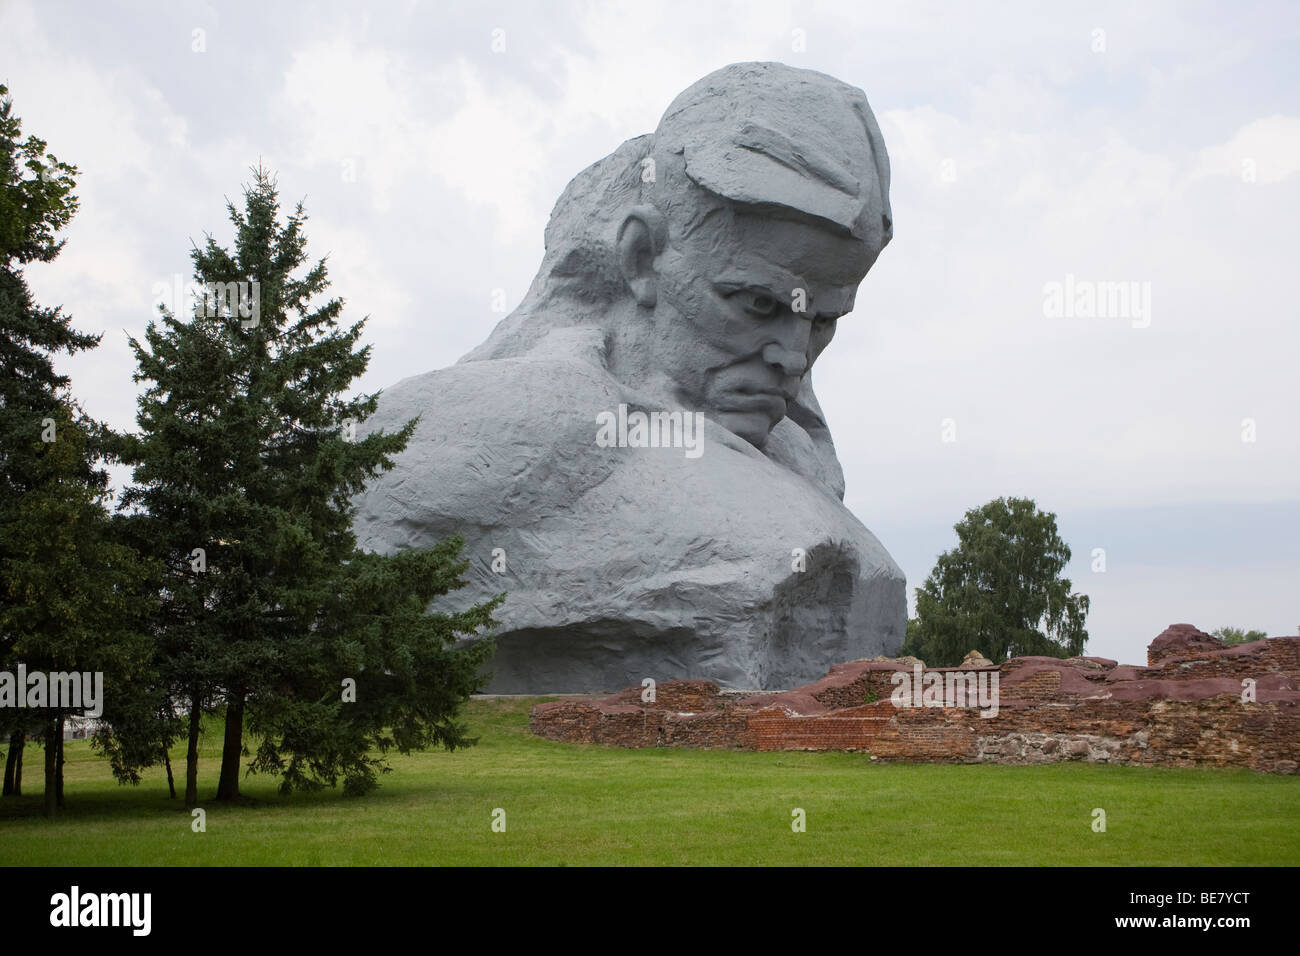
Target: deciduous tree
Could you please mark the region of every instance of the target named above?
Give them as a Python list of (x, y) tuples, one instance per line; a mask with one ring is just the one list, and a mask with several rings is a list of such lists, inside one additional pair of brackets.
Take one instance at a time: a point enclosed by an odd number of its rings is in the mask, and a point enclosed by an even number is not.
[(1071, 582), (1061, 575), (1072, 554), (1058, 533), (1054, 514), (1039, 510), (1031, 499), (1000, 498), (969, 512), (955, 527), (959, 546), (939, 556), (923, 587), (917, 589), (917, 618), (909, 626), (905, 652), (919, 657), (932, 666), (956, 666), (968, 651), (977, 649), (996, 664), (1012, 656), (1040, 655), (1062, 657), (1081, 655), (1088, 634), (1084, 625), (1090, 601), (1086, 595), (1073, 593)]

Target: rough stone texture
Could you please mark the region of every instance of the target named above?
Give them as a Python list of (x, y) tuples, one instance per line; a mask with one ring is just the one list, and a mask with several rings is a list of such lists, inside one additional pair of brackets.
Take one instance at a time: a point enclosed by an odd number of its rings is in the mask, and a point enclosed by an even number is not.
[[(652, 679), (707, 678), (732, 687), (782, 688), (813, 680), (834, 661), (894, 652), (904, 640), (906, 605), (903, 573), (874, 536), (843, 506), (843, 475), (812, 385), (811, 368), (893, 230), (887, 154), (863, 93), (820, 73), (767, 63), (726, 66), (695, 84), (673, 101), (654, 134), (637, 137), (574, 178), (551, 213), (542, 267), (522, 302), (481, 345), (454, 366), (404, 380), (382, 393), (378, 412), (358, 430), (395, 429), (422, 415), (407, 451), (356, 500), (360, 545), (385, 554), (461, 534), (471, 566), (467, 587), (451, 596), (454, 607), (504, 592), (490, 692), (599, 692)], [(637, 447), (639, 431), (609, 426), (658, 411), (679, 415), (661, 447)]]
[(1169, 657), (1185, 657), (1198, 651), (1209, 651), (1221, 649), (1225, 646), (1221, 640), (1196, 628), (1192, 624), (1173, 624), (1154, 639), (1148, 648), (1148, 664), (1152, 666)]
[[(1102, 763), (1175, 766), (1237, 766), (1264, 772), (1295, 774), (1300, 762), (1300, 637), (1272, 638), (1230, 648), (1192, 628), (1175, 632), (1180, 645), (1171, 648), (1173, 627), (1150, 646), (1148, 667), (1121, 666), (1105, 658), (1015, 658), (995, 667), (975, 669), (999, 676), (999, 706), (995, 716), (981, 717), (977, 709), (949, 707), (897, 707), (890, 701), (896, 671), (911, 673), (914, 660), (858, 660), (838, 665), (816, 683), (785, 692), (751, 695), (719, 693), (704, 682), (659, 685), (656, 705), (639, 705), (639, 688), (602, 700), (577, 700), (538, 705), (532, 713), (532, 731), (552, 739), (633, 747), (673, 745), (760, 750), (806, 749), (869, 752), (874, 758), (917, 761), (1028, 763), (1073, 760)], [(1255, 680), (1255, 703), (1242, 701), (1244, 678)], [(676, 713), (674, 700), (689, 704), (690, 713)], [(925, 668), (925, 673), (947, 674), (956, 668)]]

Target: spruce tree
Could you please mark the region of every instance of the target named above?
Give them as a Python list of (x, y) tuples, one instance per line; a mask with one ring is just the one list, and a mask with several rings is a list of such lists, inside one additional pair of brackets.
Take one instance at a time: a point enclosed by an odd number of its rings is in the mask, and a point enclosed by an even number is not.
[[(115, 435), (83, 413), (69, 392), (69, 379), (54, 369), (54, 356), (96, 347), (100, 336), (77, 332), (61, 309), (36, 306), (22, 270), (29, 263), (54, 261), (64, 243), (56, 237), (76, 213), (75, 168), (46, 153), (46, 143), (33, 135), (24, 140), (6, 88), (0, 85), (0, 669), (12, 674), (21, 662), (29, 672), (101, 672), (106, 691), (125, 697), (149, 650), (138, 627), (148, 606), (142, 587), (146, 568), (132, 551), (121, 544), (109, 516), (107, 474), (102, 465), (113, 453)], [(5, 778), (5, 795), (17, 794), (21, 787), (21, 757), (27, 734), (39, 731), (46, 747), (45, 812), (52, 817), (62, 801), (61, 736), (68, 708), (0, 709), (0, 723), (9, 741)]]
[[(369, 363), (370, 347), (359, 344), (365, 320), (341, 326), (342, 299), (321, 299), (328, 284), (325, 260), (308, 261), (302, 203), (281, 223), (276, 183), (260, 166), (239, 208), (226, 203), (236, 240), (229, 251), (210, 237), (191, 253), (199, 291), (192, 316), (165, 309), (133, 346), (145, 391), (139, 401), (134, 480), (123, 505), (136, 512), (137, 539), (166, 566), (156, 668), (165, 687), (189, 703), (188, 803), (196, 802), (197, 741), (203, 709), (225, 708), (225, 734), (218, 800), (237, 800), (246, 724), (263, 739), (251, 769), (283, 773), (288, 790), (344, 780), (351, 793), (374, 785), (374, 761), (365, 751), (390, 744), (379, 721), (391, 722), (396, 746), (466, 742), (455, 721), (456, 707), (483, 683), (478, 675), (491, 644), (478, 640), (457, 648), (455, 639), (491, 625), (491, 604), (454, 616), (423, 615), (430, 599), (460, 584), (456, 542), (416, 555), (382, 558), (357, 552), (350, 500), (406, 446), (417, 421), (393, 433), (355, 433), (377, 406), (377, 395), (344, 396)], [(369, 689), (355, 702), (343, 699), (343, 681), (361, 679)]]

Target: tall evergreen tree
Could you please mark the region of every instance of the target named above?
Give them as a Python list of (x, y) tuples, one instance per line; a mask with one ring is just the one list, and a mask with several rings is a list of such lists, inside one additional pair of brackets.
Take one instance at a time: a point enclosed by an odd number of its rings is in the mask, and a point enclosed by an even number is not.
[[(236, 234), (232, 251), (210, 238), (192, 252), (195, 278), (202, 288), (193, 315), (183, 319), (166, 309), (147, 327), (145, 344), (132, 340), (138, 364), (136, 380), (148, 383), (136, 417), (142, 431), (132, 452), (135, 485), (124, 496), (124, 506), (137, 512), (138, 540), (167, 567), (159, 638), (158, 673), (190, 707), (187, 802), (195, 803), (199, 722), (203, 708), (223, 705), (226, 719), (218, 800), (237, 800), (246, 722), (264, 737), (252, 769), (282, 772), (289, 789), (344, 779), (352, 792), (374, 785), (373, 762), (363, 752), (389, 743), (374, 720), (411, 721), (425, 729), (396, 741), (465, 743), (455, 726), (455, 707), (482, 683), (477, 675), (491, 644), (472, 641), (458, 649), (453, 640), (489, 625), (491, 605), (448, 617), (422, 615), (429, 599), (458, 584), (461, 567), (444, 547), (419, 556), (383, 559), (357, 552), (350, 501), (411, 437), (415, 419), (397, 432), (356, 436), (356, 427), (375, 411), (377, 395), (343, 396), (369, 362), (370, 347), (359, 345), (364, 320), (341, 327), (342, 299), (319, 300), (328, 285), (325, 261), (308, 262), (302, 203), (281, 224), (276, 183), (260, 166), (240, 208), (226, 204)], [(376, 699), (363, 706), (343, 699), (342, 681), (361, 678), (363, 667)], [(436, 686), (441, 697), (400, 684), (402, 675)]]
[[(22, 270), (29, 263), (55, 260), (65, 241), (56, 238), (76, 213), (75, 168), (46, 153), (46, 143), (33, 135), (21, 140), (21, 125), (5, 87), (0, 85), (0, 669), (13, 674), (21, 661), (31, 672), (99, 672), (116, 693), (129, 686), (146, 650), (136, 629), (145, 605), (140, 586), (145, 569), (130, 550), (117, 541), (109, 519), (107, 473), (101, 465), (112, 453), (114, 435), (83, 413), (69, 394), (69, 379), (54, 370), (54, 356), (96, 347), (100, 336), (77, 332), (61, 309), (36, 306)], [(27, 734), (39, 729), (46, 749), (45, 809), (50, 816), (61, 802), (61, 735), (68, 708), (0, 709), (0, 723), (9, 739), (4, 792), (12, 795), (20, 789), (21, 756)]]

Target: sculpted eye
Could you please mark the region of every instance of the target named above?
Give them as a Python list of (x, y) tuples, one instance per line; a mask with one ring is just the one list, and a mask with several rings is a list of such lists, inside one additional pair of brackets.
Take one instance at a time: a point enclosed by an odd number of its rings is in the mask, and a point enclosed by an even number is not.
[(747, 291), (743, 293), (746, 311), (759, 317), (768, 318), (775, 315), (779, 307), (779, 301), (770, 294), (758, 291)]

